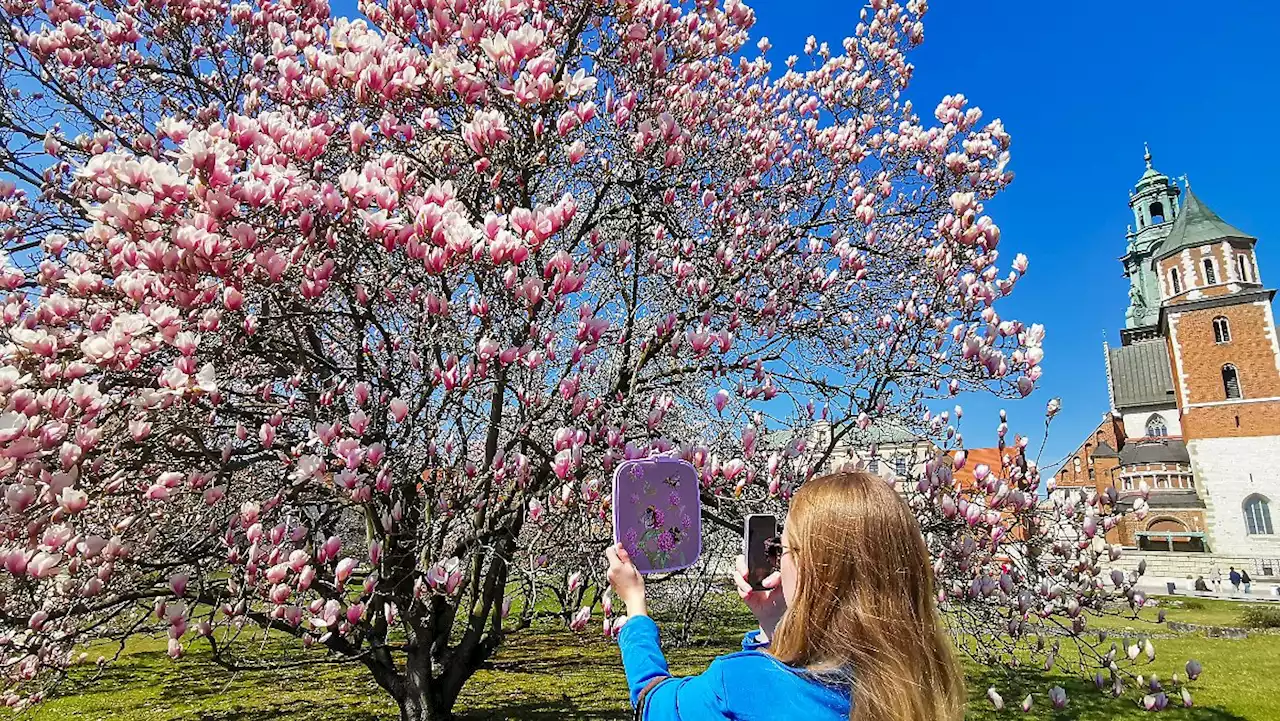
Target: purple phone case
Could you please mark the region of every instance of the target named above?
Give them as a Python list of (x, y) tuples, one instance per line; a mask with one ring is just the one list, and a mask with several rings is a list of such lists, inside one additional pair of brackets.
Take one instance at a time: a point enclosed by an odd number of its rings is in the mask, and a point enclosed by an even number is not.
[(676, 571), (694, 565), (701, 552), (700, 493), (696, 470), (689, 462), (668, 456), (624, 461), (616, 469), (613, 482), (613, 508), (614, 540), (626, 548), (638, 570), (643, 574)]

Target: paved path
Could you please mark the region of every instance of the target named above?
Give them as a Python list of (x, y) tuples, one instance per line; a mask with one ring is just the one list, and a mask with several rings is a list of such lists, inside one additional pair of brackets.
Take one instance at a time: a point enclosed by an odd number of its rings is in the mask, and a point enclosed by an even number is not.
[(1194, 592), (1194, 580), (1182, 578), (1143, 576), (1138, 583), (1138, 588), (1149, 595), (1168, 595), (1167, 583), (1175, 583), (1175, 595), (1182, 595), (1221, 600), (1280, 603), (1280, 585), (1274, 582), (1256, 583), (1252, 584), (1250, 595), (1242, 591), (1236, 592), (1225, 578), (1219, 592)]

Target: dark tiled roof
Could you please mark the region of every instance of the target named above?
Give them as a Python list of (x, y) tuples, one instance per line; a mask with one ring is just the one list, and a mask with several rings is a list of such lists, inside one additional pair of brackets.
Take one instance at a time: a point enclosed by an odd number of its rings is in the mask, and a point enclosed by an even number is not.
[(1170, 404), (1174, 401), (1174, 392), (1167, 350), (1162, 338), (1109, 349), (1108, 358), (1115, 405), (1117, 409)]
[(1096, 448), (1092, 454), (1092, 458), (1113, 458), (1118, 456), (1117, 452), (1107, 442), (1101, 442)]
[(1215, 213), (1200, 201), (1188, 187), (1185, 201), (1169, 233), (1153, 256), (1153, 260), (1157, 261), (1187, 248), (1199, 246), (1223, 240), (1232, 239), (1253, 242), (1257, 240), (1225, 222)]
[(1179, 440), (1166, 440), (1153, 442), (1134, 442), (1126, 445), (1119, 454), (1121, 466), (1152, 463), (1174, 463), (1189, 464), (1190, 460), (1185, 444)]

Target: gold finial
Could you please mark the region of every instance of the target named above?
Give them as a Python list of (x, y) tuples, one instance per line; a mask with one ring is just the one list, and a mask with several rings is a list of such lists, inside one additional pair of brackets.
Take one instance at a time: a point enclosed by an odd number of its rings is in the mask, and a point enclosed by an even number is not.
[(1148, 144), (1144, 140), (1144, 158), (1147, 168), (1150, 169), (1152, 168), (1152, 156), (1150, 152)]

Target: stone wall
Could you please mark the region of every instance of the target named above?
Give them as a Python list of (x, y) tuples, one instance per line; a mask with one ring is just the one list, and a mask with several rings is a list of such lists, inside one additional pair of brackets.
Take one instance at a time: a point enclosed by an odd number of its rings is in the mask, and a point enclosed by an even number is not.
[(1270, 501), (1273, 524), (1279, 525), (1280, 501), (1280, 436), (1248, 438), (1210, 438), (1190, 440), (1188, 448), (1200, 493), (1207, 506), (1206, 523), (1209, 534), (1209, 548), (1212, 553), (1238, 557), (1280, 557), (1280, 535), (1247, 535), (1243, 506), (1246, 497), (1258, 493)]
[(1158, 415), (1164, 420), (1167, 436), (1182, 437), (1182, 431), (1179, 410), (1174, 406), (1164, 407), (1147, 408), (1137, 411), (1131, 411), (1123, 413), (1122, 420), (1125, 436), (1129, 439), (1140, 439), (1148, 436), (1147, 429), (1147, 423), (1154, 415)]
[[(1126, 550), (1123, 556), (1111, 566), (1127, 572), (1136, 569), (1140, 562), (1146, 560), (1146, 578), (1161, 578), (1192, 579), (1203, 575), (1208, 582), (1215, 567), (1221, 570), (1224, 585), (1228, 582), (1227, 577), (1230, 567), (1248, 570), (1254, 582), (1280, 582), (1280, 552), (1274, 557), (1240, 556), (1229, 556), (1214, 554), (1188, 553)], [(1185, 590), (1189, 590), (1190, 586), (1180, 585)]]

